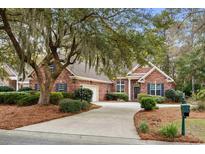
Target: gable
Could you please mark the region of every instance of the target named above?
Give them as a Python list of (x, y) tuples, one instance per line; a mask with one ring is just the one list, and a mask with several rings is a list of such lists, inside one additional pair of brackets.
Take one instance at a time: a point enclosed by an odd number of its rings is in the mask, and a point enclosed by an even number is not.
[(145, 66), (141, 66), (137, 68), (132, 72), (135, 73), (146, 73), (152, 69), (151, 67)]

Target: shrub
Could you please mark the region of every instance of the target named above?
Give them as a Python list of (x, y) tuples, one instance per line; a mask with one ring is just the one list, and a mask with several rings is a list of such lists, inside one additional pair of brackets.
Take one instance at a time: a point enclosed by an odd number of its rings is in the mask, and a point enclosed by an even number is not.
[(11, 87), (5, 86), (0, 86), (0, 92), (10, 92), (15, 90)]
[(155, 99), (156, 103), (160, 103), (158, 104), (166, 102), (165, 101), (165, 97), (160, 96), (156, 96), (150, 95), (144, 93), (140, 93), (140, 95), (139, 93), (137, 97), (139, 102), (141, 102), (141, 99), (145, 97), (153, 97), (151, 98)]
[(62, 99), (59, 104), (59, 108), (61, 112), (73, 112), (71, 113), (79, 112), (81, 109), (81, 105), (82, 105), (80, 100), (65, 99)]
[(165, 102), (166, 98), (165, 100), (165, 97), (159, 96), (154, 96), (154, 98), (156, 102), (156, 103), (160, 104)]
[(63, 99), (63, 96), (61, 92), (51, 92), (50, 97), (50, 103), (56, 105), (58, 105), (60, 100)]
[(165, 93), (165, 97), (170, 100), (175, 101), (176, 93), (177, 92), (173, 89), (168, 89), (170, 90), (166, 90)]
[(149, 127), (146, 121), (142, 121), (139, 126), (138, 130), (140, 131), (138, 132), (147, 133), (149, 131)]
[(137, 96), (138, 101), (140, 102), (143, 97), (151, 97), (151, 95), (144, 93), (139, 93)]
[(91, 104), (86, 101), (82, 101), (81, 104), (81, 109), (84, 110), (88, 110), (89, 109)]
[(61, 92), (63, 96), (63, 98), (67, 98), (74, 99), (74, 94), (73, 93), (65, 92)]
[(170, 89), (166, 91), (165, 90), (165, 94), (166, 98), (175, 102), (180, 102), (182, 100), (183, 96), (183, 92), (179, 91), (180, 90), (175, 91), (174, 89)]
[(109, 100), (121, 100), (128, 101), (128, 95), (125, 93), (115, 92), (111, 92), (113, 93), (108, 93), (106, 94), (106, 98)]
[(18, 90), (19, 92), (26, 91), (32, 91), (33, 89), (29, 87), (25, 87), (21, 88)]
[(0, 103), (7, 104), (11, 104), (9, 105), (14, 104), (16, 104), (18, 101), (19, 100), (24, 97), (28, 95), (29, 94), (25, 93), (20, 92), (22, 93), (18, 92), (8, 92), (4, 93), (1, 93), (0, 96)]
[(37, 104), (39, 99), (39, 95), (29, 95), (27, 96), (26, 96), (20, 99), (17, 103), (18, 106), (28, 106)]
[(141, 100), (140, 105), (141, 103), (141, 108), (144, 108), (146, 110), (152, 110), (156, 108), (156, 102), (154, 98), (150, 97), (143, 97)]
[(196, 99), (199, 100), (204, 101), (205, 99), (205, 89), (203, 89), (199, 91), (196, 95)]
[(177, 137), (178, 133), (178, 130), (176, 125), (172, 123), (170, 124), (169, 124), (165, 126), (163, 126), (160, 130), (160, 134), (168, 138), (174, 139), (173, 138)]
[(92, 100), (93, 93), (92, 90), (91, 90), (87, 88), (82, 88), (82, 89), (80, 87), (78, 90), (77, 88), (74, 92), (74, 98), (77, 99), (81, 99), (81, 90), (82, 90), (82, 99), (90, 103)]

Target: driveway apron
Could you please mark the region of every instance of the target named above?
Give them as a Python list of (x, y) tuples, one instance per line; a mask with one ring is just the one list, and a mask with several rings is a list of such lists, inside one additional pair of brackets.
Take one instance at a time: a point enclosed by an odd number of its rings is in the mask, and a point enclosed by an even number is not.
[(113, 103), (102, 102), (98, 103), (95, 103), (102, 106), (101, 108), (93, 110), (72, 116), (62, 118), (41, 123), (23, 127), (15, 129), (18, 130), (34, 131), (45, 132), (61, 133), (68, 134), (74, 134), (85, 135), (98, 136), (115, 137), (128, 138), (132, 138), (139, 139), (139, 136), (137, 134), (133, 119), (135, 113), (140, 110), (140, 107), (138, 103), (131, 103), (133, 102), (125, 103)]

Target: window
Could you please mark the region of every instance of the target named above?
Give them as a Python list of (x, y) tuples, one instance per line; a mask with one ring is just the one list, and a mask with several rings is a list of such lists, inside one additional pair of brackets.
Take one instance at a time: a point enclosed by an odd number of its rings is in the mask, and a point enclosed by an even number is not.
[(161, 84), (157, 83), (159, 84), (155, 83), (154, 84), (152, 83), (148, 83), (148, 94), (152, 95), (156, 95), (163, 96), (164, 94), (164, 84)]
[(36, 91), (40, 91), (40, 85), (39, 84), (35, 84), (35, 89)]
[(65, 83), (59, 83), (57, 84), (56, 85), (56, 91), (59, 92), (67, 92), (67, 84)]
[(125, 84), (123, 80), (118, 80), (116, 86), (116, 91), (119, 92), (124, 92), (125, 86)]
[(54, 73), (55, 69), (55, 64), (51, 64), (50, 67), (49, 65), (51, 73)]
[(150, 93), (151, 95), (155, 95), (155, 84), (150, 84)]

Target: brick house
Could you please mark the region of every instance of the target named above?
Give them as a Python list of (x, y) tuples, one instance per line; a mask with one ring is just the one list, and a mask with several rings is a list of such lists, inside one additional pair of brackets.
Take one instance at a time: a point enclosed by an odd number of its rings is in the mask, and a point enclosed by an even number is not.
[(4, 77), (0, 78), (0, 86), (8, 86), (14, 89), (14, 90), (18, 90), (20, 88), (25, 87), (29, 87), (29, 80), (27, 78), (23, 80), (22, 79), (22, 78), (16, 70), (7, 64), (4, 64), (0, 67), (2, 67), (3, 72), (2, 76)]
[(164, 92), (169, 89), (175, 88), (175, 84), (174, 80), (156, 66), (150, 62), (145, 66), (141, 66), (137, 64), (129, 71), (125, 77), (117, 77), (117, 80), (114, 81), (115, 88), (117, 92), (123, 92), (127, 93), (130, 101), (132, 100), (136, 100), (139, 93), (144, 93), (152, 95), (157, 95), (164, 96)]
[[(65, 92), (72, 92), (76, 89), (81, 87), (80, 86), (91, 89), (93, 92), (93, 101), (101, 101), (105, 100), (106, 93), (112, 91), (113, 83), (114, 82), (110, 81), (108, 77), (102, 74), (101, 75), (97, 74), (94, 68), (89, 69), (88, 67), (86, 70), (86, 66), (83, 62), (81, 63), (76, 63), (72, 65), (67, 67), (59, 76), (55, 82), (52, 91)], [(30, 81), (30, 86), (32, 89), (39, 90), (39, 85), (34, 72), (33, 72), (29, 75)], [(50, 66), (51, 70), (54, 69), (54, 66)]]
[[(112, 81), (106, 76), (102, 73), (101, 75), (97, 74), (94, 68), (86, 69), (85, 63), (76, 63), (72, 65), (67, 67), (60, 75), (55, 82), (53, 89), (53, 91), (59, 91), (72, 92), (81, 86), (91, 89), (93, 92), (93, 101), (102, 101), (106, 100), (106, 93), (111, 92), (123, 92), (127, 93), (129, 97), (129, 101), (136, 100), (138, 93), (147, 93), (153, 95), (159, 95), (163, 96), (166, 89), (170, 89), (175, 87), (174, 80), (166, 74), (153, 64), (149, 62), (147, 66), (141, 66), (137, 64), (133, 66), (133, 69), (128, 72), (126, 76), (122, 77), (117, 77), (117, 80)], [(35, 73), (33, 71), (30, 76), (30, 82), (29, 80), (30, 87), (36, 90), (39, 90), (39, 85), (36, 79)], [(52, 65), (50, 69), (55, 69)]]

